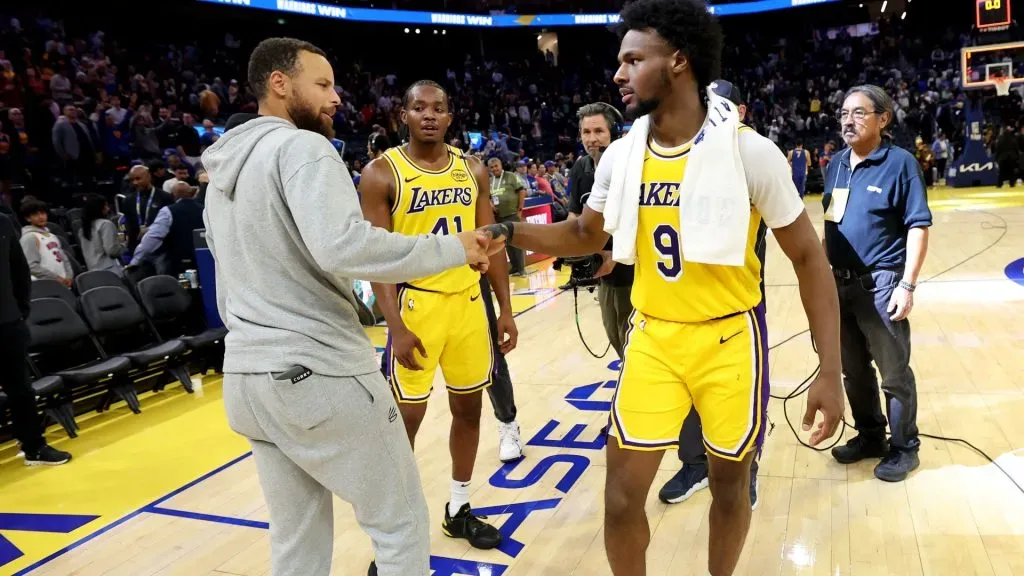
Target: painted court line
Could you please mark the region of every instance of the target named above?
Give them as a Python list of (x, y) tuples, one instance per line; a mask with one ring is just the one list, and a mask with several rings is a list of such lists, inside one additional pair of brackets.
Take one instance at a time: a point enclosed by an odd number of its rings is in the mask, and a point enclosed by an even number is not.
[(17, 572), (12, 576), (23, 576), (70, 551), (121, 525), (152, 508), (195, 486), (251, 456), (251, 451), (242, 455), (186, 484), (156, 500), (134, 511), (112, 523), (82, 538)]
[[(160, 504), (197, 485), (251, 456), (251, 451), (240, 456), (167, 494), (152, 502), (131, 512), (112, 523), (76, 541), (15, 573), (11, 576), (23, 576), (57, 558), (83, 545), (134, 518), (144, 513), (155, 513), (194, 519), (259, 528), (269, 528), (269, 524), (255, 521), (161, 508)], [(518, 317), (568, 291), (561, 290), (537, 302), (518, 313), (513, 316)]]
[(270, 523), (239, 518), (208, 514), (189, 511), (150, 506), (144, 509), (144, 512), (183, 518), (246, 527), (268, 529)]

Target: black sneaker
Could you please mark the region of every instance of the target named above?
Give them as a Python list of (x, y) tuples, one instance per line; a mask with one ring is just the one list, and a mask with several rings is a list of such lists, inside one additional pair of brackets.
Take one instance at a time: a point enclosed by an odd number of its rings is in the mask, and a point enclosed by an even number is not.
[(472, 547), (479, 549), (493, 549), (500, 545), (502, 538), (498, 529), (482, 521), (471, 512), (469, 503), (462, 506), (454, 517), (449, 516), (447, 503), (445, 507), (445, 517), (442, 529), (445, 535), (454, 538), (464, 538), (468, 540)]
[(377, 576), (378, 572), (377, 573), (377, 568), (375, 564), (375, 561), (371, 561), (371, 564), (369, 565), (368, 574), (367, 576)]
[(71, 460), (72, 456), (70, 453), (64, 452), (45, 444), (34, 452), (25, 451), (25, 466), (32, 466), (45, 465), (52, 466), (61, 465), (66, 463)]
[(888, 452), (883, 459), (874, 469), (874, 474), (876, 478), (888, 482), (899, 482), (904, 480), (908, 475), (912, 471), (919, 467), (920, 461), (916, 450), (909, 451), (892, 448)]
[(839, 446), (832, 449), (831, 454), (837, 462), (844, 464), (851, 464), (864, 459), (873, 458), (882, 458), (886, 456), (888, 449), (887, 442), (884, 437), (869, 436), (862, 434), (858, 434), (843, 446)]
[(665, 484), (659, 492), (659, 499), (666, 504), (671, 504), (683, 502), (697, 492), (709, 486), (708, 472), (707, 465), (699, 465), (685, 464), (679, 472)]

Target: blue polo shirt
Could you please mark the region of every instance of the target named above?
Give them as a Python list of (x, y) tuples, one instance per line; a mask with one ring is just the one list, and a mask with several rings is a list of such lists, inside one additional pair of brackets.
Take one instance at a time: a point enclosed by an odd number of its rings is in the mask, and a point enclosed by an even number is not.
[(902, 270), (906, 260), (906, 236), (911, 227), (931, 227), (932, 217), (927, 200), (927, 191), (918, 162), (907, 150), (884, 143), (853, 169), (850, 166), (850, 149), (839, 151), (828, 165), (823, 202), (825, 209), (830, 205), (833, 188), (849, 188), (849, 196), (845, 213), (840, 223), (825, 221), (825, 241), (832, 268), (864, 273), (875, 270)]

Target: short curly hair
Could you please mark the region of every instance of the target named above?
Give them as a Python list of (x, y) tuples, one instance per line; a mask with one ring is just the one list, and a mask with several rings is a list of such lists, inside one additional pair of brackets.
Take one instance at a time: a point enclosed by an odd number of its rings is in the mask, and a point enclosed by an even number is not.
[(250, 56), (247, 73), (248, 84), (258, 99), (262, 100), (268, 95), (270, 75), (275, 71), (279, 71), (291, 77), (297, 74), (300, 66), (299, 57), (301, 52), (308, 52), (326, 57), (326, 53), (322, 50), (309, 42), (287, 37), (265, 39), (259, 43)]
[(704, 0), (637, 0), (624, 7), (621, 13), (620, 36), (631, 30), (653, 30), (671, 45), (687, 56), (698, 86), (703, 89), (720, 76), (721, 62), (724, 40), (722, 31), (717, 19), (709, 12)]
[(430, 87), (435, 88), (443, 93), (444, 95), (446, 106), (450, 106), (450, 97), (447, 90), (440, 84), (434, 81), (427, 79), (423, 79), (415, 82), (408, 87), (403, 96), (403, 104), (406, 108), (410, 105), (412, 98), (412, 94), (415, 89), (419, 87)]

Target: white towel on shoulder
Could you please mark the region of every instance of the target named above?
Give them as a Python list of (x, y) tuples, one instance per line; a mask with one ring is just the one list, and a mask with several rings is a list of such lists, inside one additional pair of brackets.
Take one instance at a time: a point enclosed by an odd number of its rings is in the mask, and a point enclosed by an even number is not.
[[(709, 87), (707, 91), (710, 103), (706, 122), (691, 147), (680, 192), (680, 207), (681, 255), (687, 262), (733, 266), (744, 266), (749, 229), (750, 207), (751, 203), (738, 143), (739, 118), (735, 105), (718, 95)], [(649, 137), (649, 118), (645, 116), (635, 121), (615, 159), (604, 213), (605, 231), (613, 235), (613, 260), (625, 264), (634, 264), (644, 157)]]

